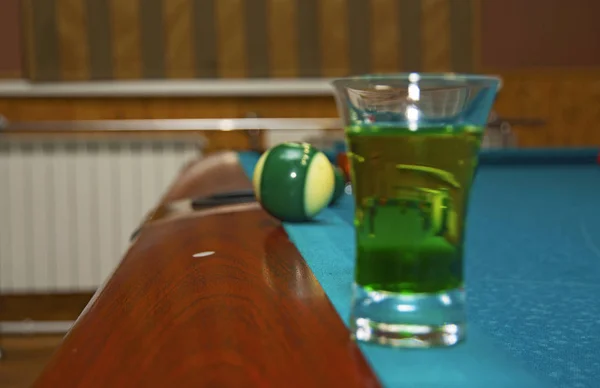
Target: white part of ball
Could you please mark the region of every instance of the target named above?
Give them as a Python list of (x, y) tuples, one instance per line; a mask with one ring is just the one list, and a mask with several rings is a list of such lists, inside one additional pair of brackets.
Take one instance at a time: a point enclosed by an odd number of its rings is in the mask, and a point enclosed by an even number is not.
[(263, 173), (264, 165), (270, 152), (270, 149), (261, 155), (255, 166), (252, 182), (256, 198), (259, 202), (261, 199), (261, 185)]
[(330, 203), (335, 187), (335, 175), (333, 167), (331, 163), (324, 153), (318, 152), (313, 157), (308, 167), (305, 179), (304, 192), (304, 206), (305, 214), (309, 217), (313, 217)]

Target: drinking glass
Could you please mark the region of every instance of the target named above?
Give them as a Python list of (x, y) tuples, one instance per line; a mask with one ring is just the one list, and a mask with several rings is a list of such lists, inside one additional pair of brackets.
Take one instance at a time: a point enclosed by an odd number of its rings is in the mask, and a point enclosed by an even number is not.
[(497, 77), (480, 75), (408, 73), (387, 75), (367, 75), (333, 80), (337, 106), (345, 129), (355, 206), (354, 217), (356, 250), (353, 298), (351, 312), (351, 329), (353, 337), (358, 340), (399, 347), (420, 347), (451, 346), (463, 340), (466, 334), (465, 296), (463, 275), (465, 227), (469, 196), (485, 126), (500, 83)]

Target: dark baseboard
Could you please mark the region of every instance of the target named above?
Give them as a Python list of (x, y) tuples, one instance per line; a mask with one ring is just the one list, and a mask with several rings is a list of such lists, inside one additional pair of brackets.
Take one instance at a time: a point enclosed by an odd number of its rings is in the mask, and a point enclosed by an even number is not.
[(0, 321), (19, 321), (24, 320), (47, 321), (69, 321), (74, 320), (78, 317), (93, 295), (93, 293), (86, 293), (50, 294), (8, 294), (0, 295)]

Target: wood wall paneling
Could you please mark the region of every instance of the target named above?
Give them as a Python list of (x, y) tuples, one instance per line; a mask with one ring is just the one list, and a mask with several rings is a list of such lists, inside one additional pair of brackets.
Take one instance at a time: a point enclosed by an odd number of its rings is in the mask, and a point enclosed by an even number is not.
[(600, 68), (600, 24), (597, 19), (600, 12), (600, 2), (593, 0), (579, 0), (572, 2), (561, 0), (500, 0), (486, 1), (480, 0), (478, 5), (481, 19), (481, 54), (480, 61), (483, 67), (506, 70), (515, 70), (547, 68), (554, 68), (567, 72), (580, 68)]
[[(548, 122), (544, 128), (516, 128), (521, 144), (527, 146), (600, 144), (598, 125), (598, 100), (600, 76), (600, 50), (595, 50), (599, 26), (593, 18), (599, 5), (595, 0), (580, 0), (577, 7), (559, 0), (488, 0), (327, 0), (261, 0), (255, 3), (248, 0), (152, 0), (152, 12), (140, 10), (140, 0), (124, 1), (109, 0), (105, 9), (93, 9), (100, 19), (89, 24), (93, 0), (26, 0), (29, 30), (32, 40), (31, 69), (35, 80), (102, 78), (132, 79), (158, 76), (172, 78), (207, 77), (292, 77), (348, 75), (357, 72), (438, 71), (448, 70), (500, 74), (505, 80), (495, 108), (501, 116), (541, 118)], [(250, 111), (265, 117), (333, 117), (337, 115), (332, 98), (240, 98), (141, 99), (95, 99), (75, 100), (25, 99), (12, 102), (0, 102), (0, 113), (22, 119), (84, 118), (223, 117), (242, 117)], [(158, 20), (155, 40), (162, 38), (163, 65), (154, 68), (147, 62), (158, 61), (160, 57), (148, 49), (149, 20)], [(109, 67), (101, 51), (111, 53)], [(57, 28), (57, 20), (68, 25)], [(100, 48), (99, 41), (110, 42)]]
[(267, 97), (257, 98), (217, 97), (189, 98), (184, 97), (134, 98), (0, 98), (0, 112), (10, 120), (23, 121), (89, 119), (142, 119), (165, 118), (230, 118), (243, 117), (252, 112), (260, 117), (338, 117), (333, 97), (327, 96), (318, 97)]
[(0, 3), (0, 78), (18, 78), (23, 76), (23, 53), (22, 30), (20, 12), (20, 0), (2, 0)]
[(252, 78), (268, 78), (271, 72), (269, 59), (270, 53), (268, 42), (269, 29), (268, 24), (268, 0), (256, 0), (252, 2), (245, 1), (244, 14), (245, 41), (247, 77)]
[(166, 33), (166, 29), (163, 10), (163, 0), (145, 0), (140, 2), (139, 15), (140, 22), (141, 36), (142, 72), (142, 77), (146, 79), (162, 79), (166, 78), (165, 37)]
[[(124, 98), (120, 99), (104, 98), (68, 98), (0, 99), (0, 113), (13, 121), (72, 120), (125, 119), (195, 118), (229, 118), (244, 117), (251, 113), (263, 117), (311, 118), (316, 117), (338, 117), (333, 97), (241, 98), (229, 97), (227, 98)], [(230, 149), (247, 149), (252, 146), (246, 133), (239, 131), (223, 132), (201, 132), (208, 140), (208, 152)], [(180, 136), (189, 136), (189, 132), (182, 132)], [(149, 136), (147, 132), (140, 136)], [(124, 136), (132, 136), (130, 132)]]
[[(370, 21), (371, 8), (370, 6), (372, 2), (367, 2), (359, 0), (348, 0), (347, 19), (344, 24), (347, 30), (348, 39), (350, 43), (348, 47), (350, 52), (348, 52), (350, 71), (350, 75), (360, 74), (364, 74), (372, 72), (372, 63), (370, 54), (372, 42)], [(327, 28), (327, 24), (323, 23), (322, 28)], [(389, 47), (390, 51), (397, 49)], [(384, 21), (377, 21), (380, 23)]]
[(29, 16), (25, 28), (31, 44), (30, 74), (34, 81), (97, 79), (136, 79), (217, 77), (222, 78), (244, 78), (344, 76), (361, 73), (435, 70), (449, 70), (455, 61), (451, 54), (457, 46), (460, 53), (468, 52), (472, 43), (470, 39), (459, 39), (470, 21), (462, 18), (468, 8), (453, 0), (327, 0), (152, 0), (108, 1), (84, 0), (25, 0), (25, 14)]
[(217, 32), (216, 13), (216, 0), (194, 0), (192, 9), (194, 30), (192, 32), (193, 35), (195, 64), (195, 75), (200, 78), (217, 78), (219, 73), (217, 57), (217, 41), (216, 36)]
[[(71, 98), (61, 99), (0, 99), (0, 112), (10, 120), (21, 121), (42, 120), (104, 119), (200, 118), (235, 118), (254, 113), (261, 117), (338, 117), (333, 97), (319, 97), (251, 98), (159, 98), (131, 99), (92, 98), (84, 99)], [(569, 146), (600, 145), (600, 131), (597, 126), (600, 121), (600, 78), (580, 75), (567, 80), (550, 76), (525, 77), (507, 74), (503, 88), (494, 107), (500, 115), (506, 117), (539, 118), (548, 122), (545, 126), (538, 128), (515, 127), (521, 146)], [(209, 149), (226, 149), (230, 138), (232, 148), (248, 146), (247, 137), (236, 132), (227, 132), (217, 136), (209, 135)]]
[(371, 62), (374, 72), (380, 72), (382, 73), (393, 72), (400, 68), (400, 50), (390, 50), (389, 47), (401, 47), (400, 40), (399, 17), (399, 2), (395, 0), (380, 0), (371, 2), (370, 23), (371, 29), (370, 34), (372, 41), (370, 48)]
[(594, 17), (600, 10), (600, 3), (594, 0), (580, 0), (577, 7), (560, 0), (488, 0), (332, 0), (325, 2), (313, 0), (147, 0), (141, 8), (140, 0), (99, 2), (92, 0), (25, 0), (25, 29), (33, 47), (31, 58), (32, 78), (41, 81), (60, 79), (97, 79), (97, 63), (101, 58), (112, 57), (114, 70), (101, 72), (118, 78), (215, 77), (341, 76), (349, 74), (386, 71), (471, 71), (473, 63), (477, 72), (483, 69), (522, 70), (531, 67), (560, 67), (566, 71), (576, 67), (600, 68), (599, 26)]
[(319, 30), (322, 67), (322, 75), (325, 77), (333, 77), (341, 75), (348, 75), (350, 72), (348, 52), (350, 44), (348, 30), (348, 0), (332, 0), (319, 3), (319, 20), (328, 20), (332, 26), (338, 26), (335, 28), (322, 28)]
[(113, 43), (111, 39), (110, 9), (108, 1), (87, 0), (85, 9), (86, 13), (86, 23), (88, 24), (87, 33), (87, 49), (89, 57), (89, 78), (93, 80), (105, 80), (113, 78)]
[(216, 36), (218, 50), (217, 51), (217, 67), (219, 70), (219, 77), (224, 78), (244, 78), (247, 74), (247, 59), (245, 47), (246, 42), (245, 39), (246, 30), (244, 14), (244, 4), (243, 0), (230, 0), (226, 1), (215, 1), (217, 31)]
[(422, 50), (423, 54), (422, 63), (422, 71), (435, 72), (443, 72), (452, 70), (451, 64), (450, 45), (450, 3), (446, 0), (421, 0), (422, 14), (427, 16), (422, 18), (421, 22), (422, 26)]
[(600, 77), (593, 75), (567, 75), (559, 76), (551, 75), (525, 76), (509, 74), (504, 75), (504, 86), (499, 95), (494, 108), (501, 116), (512, 117), (537, 118), (545, 120), (547, 125), (537, 128), (516, 127), (520, 146), (573, 146), (600, 145)]
[(504, 79), (503, 88), (494, 107), (502, 116), (540, 118), (546, 121), (546, 125), (540, 128), (515, 128), (521, 146), (571, 146), (600, 145), (600, 44), (597, 38), (600, 33), (600, 26), (595, 17), (600, 11), (600, 3), (594, 0), (582, 0), (575, 3), (558, 0), (538, 0), (522, 1), (516, 0), (490, 1), (472, 0), (475, 67), (476, 72), (500, 74)]
[(76, 80), (86, 80), (90, 79), (90, 73), (89, 69), (90, 59), (90, 50), (88, 36), (88, 18), (86, 12), (85, 2), (78, 0), (54, 0), (55, 4), (55, 24), (58, 34), (58, 51), (60, 67), (60, 79), (67, 81)]
[(285, 78), (296, 77), (298, 73), (297, 68), (298, 61), (296, 47), (298, 41), (296, 19), (296, 3), (291, 1), (272, 0), (268, 0), (267, 7), (268, 38), (269, 52), (269, 64), (272, 76), (278, 78)]
[[(126, 1), (118, 0), (108, 0), (110, 7), (110, 38), (112, 42), (113, 52), (112, 56), (113, 60), (113, 71), (115, 79), (135, 79), (141, 77), (142, 71), (142, 64), (141, 43), (139, 14), (139, 0), (130, 0)], [(91, 46), (89, 50), (95, 50)]]

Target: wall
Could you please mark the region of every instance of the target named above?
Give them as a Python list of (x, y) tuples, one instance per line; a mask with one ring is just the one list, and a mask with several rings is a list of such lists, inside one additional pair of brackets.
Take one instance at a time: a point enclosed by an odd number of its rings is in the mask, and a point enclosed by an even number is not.
[[(522, 146), (574, 146), (600, 143), (600, 40), (600, 25), (594, 18), (600, 11), (600, 2), (593, 0), (562, 1), (558, 0), (235, 0), (143, 0), (118, 1), (62, 0), (26, 0), (24, 16), (28, 62), (25, 70), (35, 82), (121, 79), (261, 79), (265, 77), (327, 77), (370, 72), (419, 71), (456, 71), (500, 74), (505, 80), (495, 107), (501, 116), (512, 118), (540, 118), (547, 122), (542, 128), (516, 128)], [(0, 113), (14, 120), (136, 117), (155, 118), (179, 116), (192, 117), (241, 117), (251, 111), (265, 117), (336, 116), (332, 97), (277, 98), (221, 97), (110, 99), (102, 98), (0, 99)]]
[(593, 0), (564, 1), (560, 0), (493, 0), (473, 2), (476, 14), (481, 15), (474, 26), (479, 32), (475, 45), (477, 49), (475, 68), (480, 72), (501, 74), (504, 79), (504, 87), (495, 106), (502, 115), (510, 117), (537, 117), (545, 120), (547, 125), (537, 129), (518, 128), (520, 143), (527, 146), (545, 145), (564, 146), (600, 145), (600, 72), (600, 24), (597, 19), (600, 9), (600, 2)]
[(469, 1), (427, 0), (188, 0), (123, 0), (97, 1), (73, 0), (27, 0), (25, 18), (29, 27), (30, 75), (36, 81), (106, 79), (322, 77), (374, 72), (447, 70), (468, 71), (472, 70), (471, 30), (472, 14)]
[(23, 76), (22, 45), (20, 9), (20, 0), (2, 0), (0, 3), (0, 78), (18, 78)]
[(553, 68), (558, 70), (569, 71), (584, 68), (598, 68), (600, 64), (600, 27), (598, 16), (600, 12), (600, 2), (593, 0), (577, 0), (568, 2), (561, 0), (499, 0), (477, 2), (480, 16), (481, 45), (480, 68), (494, 68), (505, 71), (533, 70)]

